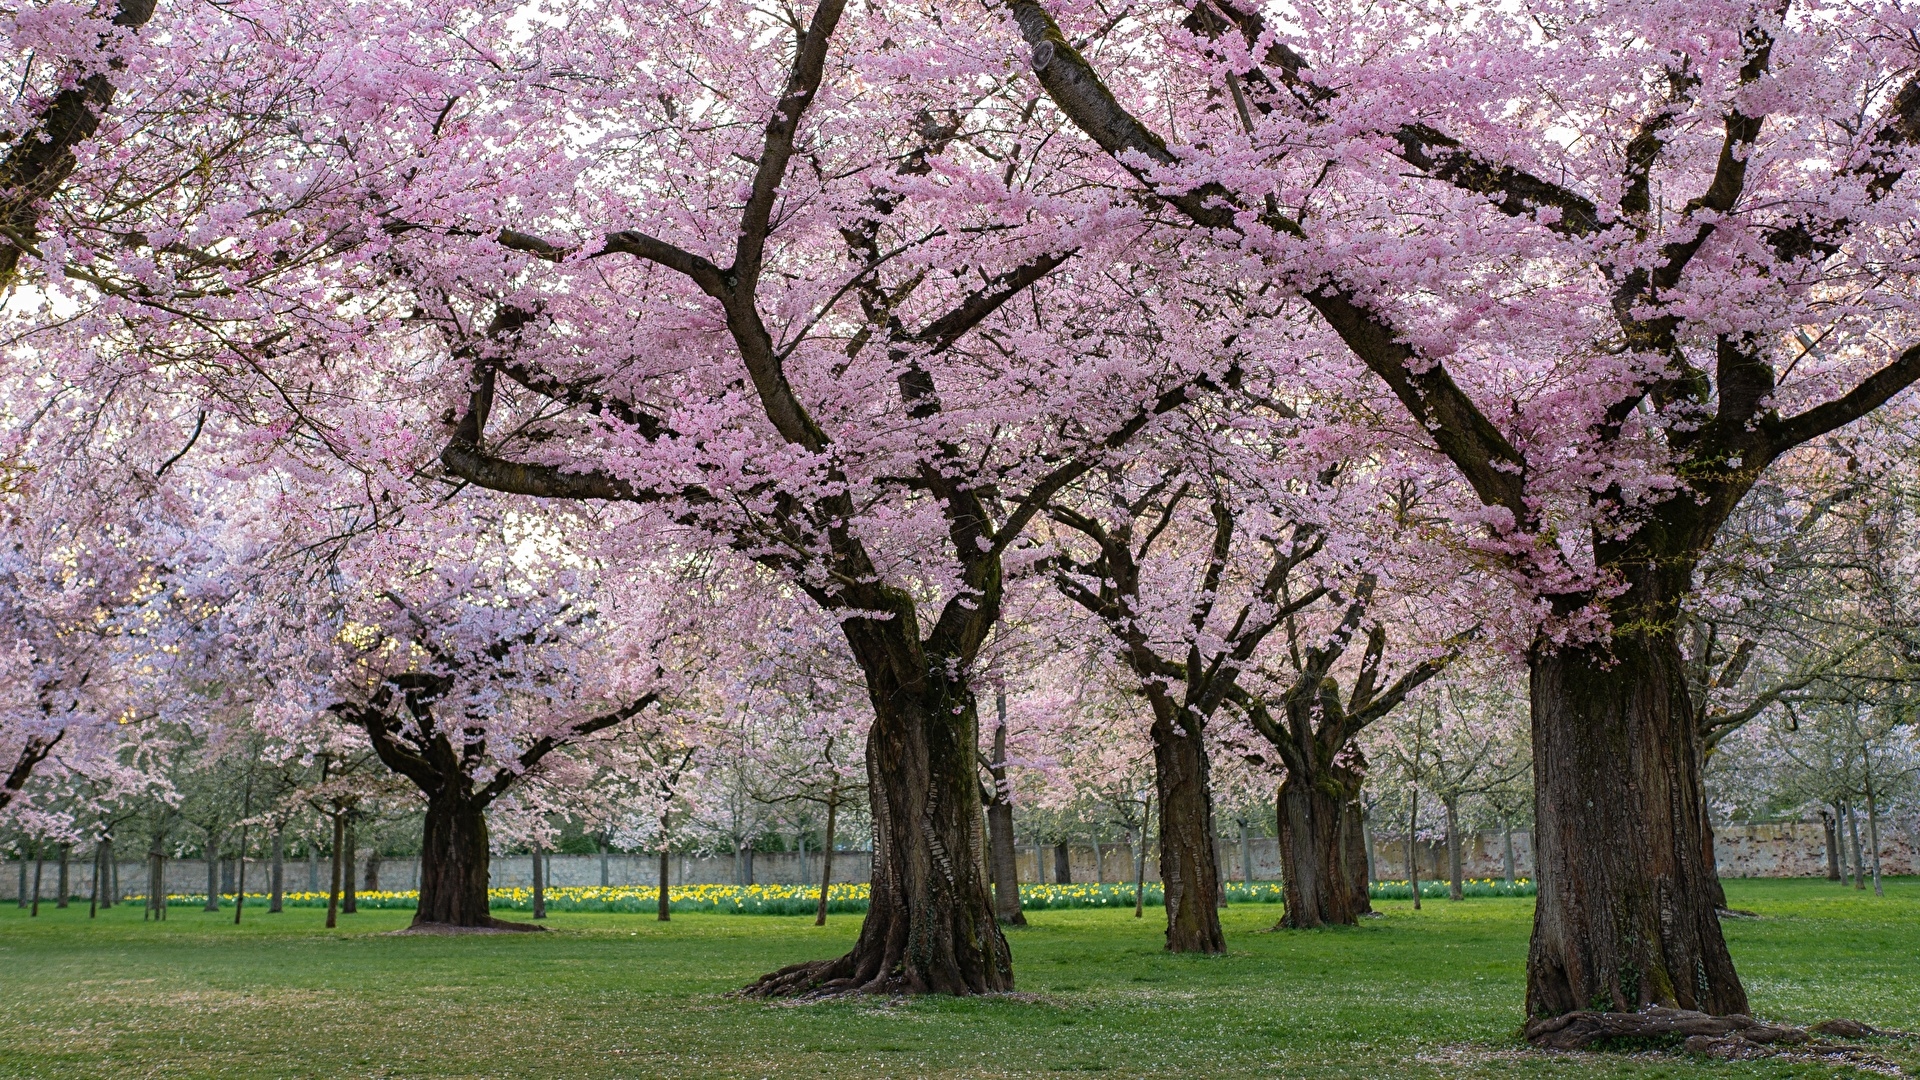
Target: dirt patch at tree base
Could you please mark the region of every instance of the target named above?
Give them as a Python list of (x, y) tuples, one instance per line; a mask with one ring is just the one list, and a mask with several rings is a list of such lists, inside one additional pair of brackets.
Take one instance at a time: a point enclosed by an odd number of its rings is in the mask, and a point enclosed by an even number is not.
[(1637, 1012), (1580, 1011), (1527, 1023), (1525, 1038), (1539, 1048), (1562, 1050), (1583, 1050), (1678, 1041), (1683, 1052), (1723, 1060), (1746, 1060), (1767, 1057), (1814, 1062), (1840, 1062), (1887, 1075), (1904, 1075), (1897, 1065), (1858, 1046), (1834, 1042), (1827, 1039), (1914, 1038), (1909, 1033), (1881, 1030), (1851, 1019), (1828, 1020), (1806, 1028), (1767, 1023), (1742, 1014), (1716, 1016), (1696, 1011), (1652, 1006)]
[(458, 926), (449, 924), (431, 923), (414, 924), (402, 929), (387, 932), (386, 936), (455, 936), (479, 934), (498, 934), (536, 932), (545, 932), (547, 928), (537, 925), (493, 919), (487, 926)]

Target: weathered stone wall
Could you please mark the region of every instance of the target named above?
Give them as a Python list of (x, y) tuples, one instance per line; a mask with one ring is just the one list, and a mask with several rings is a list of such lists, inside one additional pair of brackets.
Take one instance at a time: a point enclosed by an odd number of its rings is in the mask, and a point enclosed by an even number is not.
[[(1826, 838), (1818, 822), (1721, 827), (1715, 831), (1719, 874), (1728, 878), (1823, 876), (1827, 871)], [(672, 883), (817, 884), (823, 866), (820, 853), (773, 852), (754, 853), (750, 869), (731, 855), (671, 857)], [(656, 886), (657, 855), (548, 855), (553, 886)], [(1077, 883), (1124, 883), (1133, 881), (1135, 856), (1130, 843), (1069, 844), (1071, 880)], [(1898, 815), (1881, 822), (1881, 872), (1888, 875), (1920, 874), (1920, 815)], [(1249, 860), (1254, 881), (1280, 879), (1277, 840), (1253, 837), (1243, 846), (1234, 836), (1222, 839), (1220, 854), (1229, 879), (1244, 881)], [(1463, 873), (1470, 878), (1500, 878), (1503, 874), (1502, 839), (1497, 831), (1470, 835), (1463, 845)], [(1016, 853), (1022, 883), (1056, 882), (1054, 845), (1022, 845)], [(205, 863), (195, 859), (170, 859), (165, 868), (169, 893), (200, 894), (206, 887)], [(330, 865), (323, 859), (312, 866), (301, 857), (285, 863), (285, 881), (288, 892), (325, 889)], [(380, 889), (405, 891), (418, 888), (417, 858), (381, 858), (378, 877)], [(1405, 841), (1375, 837), (1375, 875), (1381, 879), (1406, 878)], [(531, 856), (515, 855), (493, 858), (490, 882), (496, 887), (531, 886)], [(834, 882), (866, 882), (870, 873), (870, 852), (842, 851), (834, 854)], [(1425, 840), (1414, 846), (1423, 881), (1448, 877), (1445, 844)], [(118, 870), (122, 895), (145, 894), (148, 873), (144, 861), (121, 861)], [(1517, 875), (1529, 878), (1534, 871), (1530, 833), (1518, 829), (1512, 834)], [(91, 859), (82, 855), (70, 864), (70, 889), (75, 896), (91, 892)], [(19, 897), (20, 865), (16, 860), (0, 870), (0, 899), (12, 901)], [(249, 892), (265, 892), (270, 878), (266, 862), (249, 859), (245, 876)], [(57, 864), (50, 860), (43, 866), (40, 896), (51, 900), (57, 889)], [(1145, 879), (1158, 881), (1156, 860), (1147, 858)], [(365, 883), (366, 858), (356, 868), (355, 884)], [(28, 894), (32, 888), (32, 863), (26, 863)], [(1862, 845), (1868, 842), (1862, 821)]]

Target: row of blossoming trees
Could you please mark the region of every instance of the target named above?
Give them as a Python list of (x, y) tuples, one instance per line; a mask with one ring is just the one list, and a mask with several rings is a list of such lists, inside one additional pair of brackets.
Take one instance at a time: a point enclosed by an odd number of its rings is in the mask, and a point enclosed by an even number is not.
[[(755, 992), (1001, 991), (1014, 983), (981, 858), (983, 806), (1004, 799), (986, 696), (1074, 652), (1100, 657), (1147, 719), (1170, 949), (1220, 950), (1210, 745), (1274, 771), (1292, 925), (1351, 921), (1362, 737), (1468, 654), (1505, 656), (1526, 668), (1540, 894), (1528, 970), (1529, 1017), (1656, 1003), (1736, 1014), (1747, 1000), (1721, 935), (1703, 770), (1715, 738), (1794, 691), (1793, 652), (1689, 635), (1729, 530), (1752, 535), (1755, 503), (1811, 507), (1903, 451), (1902, 393), (1919, 376), (1910, 167), (1920, 127), (1912, 17), (1897, 5), (1753, 2), (1278, 8), (1225, 0), (1124, 9), (1070, 0), (967, 6), (712, 3), (382, 4), (257, 0), (214, 6), (29, 4), (8, 27), (18, 82), (0, 174), (0, 271), (7, 283), (9, 483), (23, 500), (20, 558), (112, 562), (71, 576), (92, 599), (212, 645), (152, 641), (141, 675), (257, 716), (285, 741), (349, 732), (426, 801), (427, 921), (484, 921), (485, 809), (531, 777), (674, 739), (682, 703), (771, 677), (764, 643), (800, 624), (838, 633), (837, 709), (864, 700), (864, 784), (875, 849), (872, 909), (851, 953), (769, 974)], [(94, 692), (79, 656), (41, 695), (45, 717)], [(1853, 589), (1839, 606), (1884, 629), (1900, 620)], [(1727, 704), (1762, 668), (1781, 673), (1770, 699)]]

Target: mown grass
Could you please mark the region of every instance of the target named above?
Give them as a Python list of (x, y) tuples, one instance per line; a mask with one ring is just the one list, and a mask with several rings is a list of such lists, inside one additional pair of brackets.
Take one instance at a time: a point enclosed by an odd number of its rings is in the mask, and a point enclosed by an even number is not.
[[(250, 908), (245, 921), (174, 908), (165, 924), (141, 923), (138, 908), (119, 908), (90, 923), (83, 906), (30, 919), (10, 905), (0, 909), (0, 1077), (1022, 1077), (1082, 1073), (1129, 1077), (1828, 1077), (1851, 1072), (1842, 1066), (1777, 1061), (1713, 1063), (1666, 1055), (1566, 1055), (1531, 1052), (1517, 1039), (1531, 899), (1379, 904), (1383, 917), (1346, 931), (1264, 933), (1277, 911), (1265, 904), (1236, 905), (1225, 913), (1231, 953), (1219, 958), (1170, 957), (1161, 950), (1158, 915), (1096, 909), (1042, 911), (1012, 936), (1020, 995), (992, 1000), (851, 1001), (795, 1006), (734, 1001), (723, 995), (770, 967), (844, 950), (857, 930), (858, 916), (836, 916), (824, 930), (801, 918), (686, 914), (665, 925), (643, 915), (558, 913), (548, 934), (450, 938), (382, 937), (408, 920), (406, 911), (363, 911), (328, 933), (312, 908), (271, 916)], [(1920, 881), (1892, 880), (1884, 900), (1821, 882), (1730, 882), (1731, 901), (1765, 917), (1728, 923), (1731, 943), (1759, 1014), (1801, 1022), (1843, 1014), (1888, 1027), (1920, 1028)], [(1893, 1044), (1880, 1051), (1920, 1072), (1920, 1049)]]

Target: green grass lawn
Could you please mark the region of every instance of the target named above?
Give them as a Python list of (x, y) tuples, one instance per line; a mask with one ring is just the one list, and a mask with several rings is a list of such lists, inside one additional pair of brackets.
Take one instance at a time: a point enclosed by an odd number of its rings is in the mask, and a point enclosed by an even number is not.
[[(1711, 1063), (1670, 1056), (1533, 1053), (1517, 1040), (1531, 899), (1379, 904), (1385, 916), (1353, 930), (1265, 933), (1278, 908), (1240, 904), (1225, 912), (1229, 956), (1181, 958), (1161, 952), (1160, 911), (1042, 911), (1012, 936), (1019, 996), (986, 1000), (845, 1001), (795, 1006), (732, 1001), (723, 994), (771, 967), (845, 950), (859, 916), (837, 915), (824, 930), (791, 916), (683, 915), (664, 925), (640, 915), (559, 914), (547, 934), (448, 938), (382, 937), (408, 921), (408, 911), (361, 912), (330, 933), (312, 908), (271, 916), (250, 908), (245, 922), (176, 907), (165, 924), (142, 924), (138, 908), (118, 908), (89, 923), (84, 905), (30, 919), (10, 904), (0, 909), (0, 1077), (993, 1077), (1095, 1072), (1124, 1077), (1851, 1076), (1844, 1066), (1779, 1062)], [(1920, 1029), (1920, 880), (1890, 880), (1884, 900), (1816, 881), (1729, 882), (1730, 901), (1765, 917), (1728, 923), (1731, 944), (1759, 1015), (1802, 1022), (1843, 1014), (1885, 1027)], [(1920, 1074), (1920, 1046), (1879, 1049)]]

